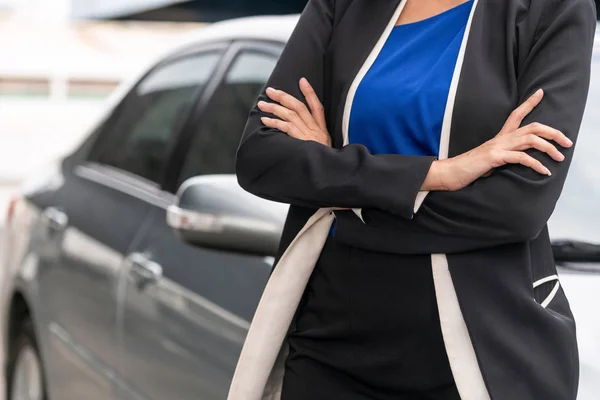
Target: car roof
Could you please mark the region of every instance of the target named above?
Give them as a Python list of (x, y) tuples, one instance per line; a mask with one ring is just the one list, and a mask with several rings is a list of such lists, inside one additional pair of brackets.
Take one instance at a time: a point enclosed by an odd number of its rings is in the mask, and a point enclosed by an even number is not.
[(231, 19), (207, 25), (190, 34), (186, 35), (185, 39), (175, 48), (179, 49), (202, 43), (240, 39), (246, 39), (276, 41), (284, 43), (288, 40), (299, 19), (299, 15), (274, 16), (259, 16)]
[(107, 117), (110, 112), (143, 75), (153, 66), (172, 55), (188, 48), (206, 43), (244, 39), (249, 40), (263, 40), (280, 42), (283, 44), (287, 42), (299, 19), (299, 14), (280, 16), (259, 16), (239, 18), (222, 21), (205, 26), (185, 35), (183, 40), (151, 60), (145, 68), (141, 69), (134, 75), (123, 81), (105, 102), (104, 112), (99, 115), (88, 128), (91, 131)]

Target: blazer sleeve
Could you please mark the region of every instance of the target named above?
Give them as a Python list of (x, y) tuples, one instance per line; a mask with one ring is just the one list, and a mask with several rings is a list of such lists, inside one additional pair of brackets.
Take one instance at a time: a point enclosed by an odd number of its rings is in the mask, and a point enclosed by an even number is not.
[[(363, 145), (348, 145), (340, 149), (330, 148), (313, 141), (305, 141), (292, 138), (278, 130), (265, 127), (260, 120), (265, 114), (255, 106), (251, 111), (237, 152), (236, 171), (240, 187), (258, 196), (271, 200), (301, 206), (317, 208), (326, 207), (355, 208), (374, 207), (405, 218), (413, 218), (415, 200), (435, 157), (391, 155), (372, 155)], [(299, 89), (299, 79), (305, 76), (314, 87), (317, 94), (323, 103), (325, 68), (324, 57), (332, 35), (335, 0), (310, 0), (266, 85), (286, 91), (298, 99), (305, 99)], [(269, 101), (264, 90), (259, 96), (259, 100)], [(331, 115), (327, 115), (330, 133), (332, 124)]]
[[(499, 168), (489, 177), (479, 179), (464, 189), (452, 192), (431, 192), (413, 219), (407, 220), (379, 210), (364, 210), (363, 214), (367, 223), (392, 228), (395, 234), (415, 235), (421, 239), (398, 243), (398, 253), (448, 253), (472, 250), (534, 239), (545, 226), (554, 209), (562, 190), (573, 154), (574, 147), (561, 150), (566, 157), (563, 162), (557, 162), (538, 150), (527, 150), (528, 154), (541, 161), (551, 172), (552, 176), (545, 176), (520, 165), (510, 165)], [(539, 122), (559, 129), (575, 143), (583, 116), (589, 88), (592, 49), (596, 25), (596, 15), (595, 6), (591, 0), (570, 0), (566, 1), (543, 2), (544, 11), (538, 25), (535, 42), (526, 60), (518, 82), (520, 103), (541, 87), (545, 90), (545, 97), (523, 122), (524, 125)]]

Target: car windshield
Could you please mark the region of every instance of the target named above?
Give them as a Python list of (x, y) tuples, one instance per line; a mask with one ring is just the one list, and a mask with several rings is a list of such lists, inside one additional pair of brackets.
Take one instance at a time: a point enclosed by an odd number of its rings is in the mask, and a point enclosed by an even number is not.
[(552, 217), (549, 222), (550, 234), (553, 240), (569, 239), (600, 244), (600, 157), (597, 152), (600, 147), (600, 52), (596, 52), (593, 59), (592, 68), (592, 78), (586, 111), (576, 147), (575, 154), (563, 192)]

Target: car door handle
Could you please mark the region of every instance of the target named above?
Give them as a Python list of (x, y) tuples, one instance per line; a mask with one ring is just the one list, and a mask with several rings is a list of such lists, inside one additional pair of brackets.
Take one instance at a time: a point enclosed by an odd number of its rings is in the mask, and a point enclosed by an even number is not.
[(135, 284), (138, 290), (143, 290), (150, 284), (156, 283), (162, 276), (163, 269), (159, 264), (151, 260), (148, 255), (141, 253), (132, 253), (127, 258), (130, 269), (130, 273), (135, 282)]
[(57, 208), (53, 207), (49, 207), (44, 210), (41, 215), (41, 219), (50, 233), (59, 233), (65, 230), (68, 224), (68, 216), (62, 211)]

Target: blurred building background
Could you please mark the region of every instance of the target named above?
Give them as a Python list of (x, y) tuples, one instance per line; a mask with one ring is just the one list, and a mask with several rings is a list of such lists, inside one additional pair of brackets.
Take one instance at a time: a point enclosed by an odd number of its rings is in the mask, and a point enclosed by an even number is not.
[(72, 0), (72, 17), (78, 19), (107, 19), (125, 19), (175, 21), (200, 21), (207, 22), (236, 17), (252, 15), (279, 14), (287, 14), (300, 12), (306, 3), (306, 0), (228, 0), (224, 1), (214, 0), (130, 0), (126, 1), (120, 0)]
[(77, 143), (87, 132), (86, 128), (101, 110), (106, 98), (119, 83), (137, 73), (161, 53), (207, 23), (223, 19), (248, 15), (297, 13), (302, 10), (307, 0), (164, 0), (0, 0), (0, 209), (3, 209), (3, 200), (13, 185)]

